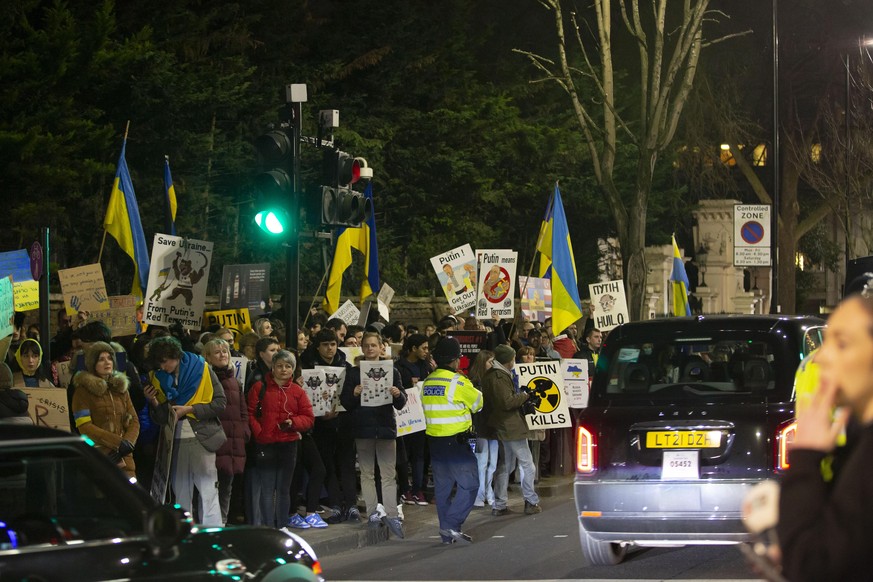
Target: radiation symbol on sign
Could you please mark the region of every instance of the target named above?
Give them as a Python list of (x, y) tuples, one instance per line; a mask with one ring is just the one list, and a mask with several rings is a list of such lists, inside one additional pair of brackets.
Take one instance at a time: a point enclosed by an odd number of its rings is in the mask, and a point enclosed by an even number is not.
[(541, 401), (536, 410), (541, 413), (546, 414), (553, 412), (561, 402), (561, 391), (555, 383), (547, 377), (535, 377), (527, 383), (527, 388), (534, 391), (541, 397)]

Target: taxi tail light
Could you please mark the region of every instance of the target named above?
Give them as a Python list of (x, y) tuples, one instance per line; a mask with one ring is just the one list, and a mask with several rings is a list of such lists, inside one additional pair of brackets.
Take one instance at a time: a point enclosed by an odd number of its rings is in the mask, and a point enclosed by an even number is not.
[(789, 467), (789, 450), (790, 446), (793, 442), (796, 435), (797, 424), (795, 420), (793, 420), (780, 424), (776, 433), (775, 469), (778, 471), (786, 471)]
[(586, 428), (580, 425), (577, 429), (576, 442), (576, 470), (580, 473), (591, 473), (595, 471), (596, 465), (596, 453), (597, 447), (594, 435)]

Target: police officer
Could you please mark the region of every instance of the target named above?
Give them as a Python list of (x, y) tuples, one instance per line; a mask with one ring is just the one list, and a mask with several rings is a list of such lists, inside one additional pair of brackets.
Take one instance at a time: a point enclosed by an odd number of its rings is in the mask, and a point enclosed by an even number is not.
[[(442, 337), (431, 352), (438, 369), (427, 377), (423, 384), (422, 399), (435, 488), (435, 498), (439, 520), (440, 534), (443, 544), (469, 544), (473, 539), (460, 529), (473, 507), (479, 486), (477, 461), (469, 441), (475, 437), (472, 431), (472, 414), (480, 410), (483, 404), (482, 395), (464, 375), (457, 371), (461, 355), (460, 346), (456, 338)], [(452, 491), (454, 487), (458, 488), (452, 499)]]

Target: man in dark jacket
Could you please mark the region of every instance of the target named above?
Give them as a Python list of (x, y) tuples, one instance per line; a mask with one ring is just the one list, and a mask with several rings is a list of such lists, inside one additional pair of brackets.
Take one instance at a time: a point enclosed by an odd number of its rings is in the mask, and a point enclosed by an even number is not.
[(12, 388), (12, 373), (8, 365), (4, 362), (0, 362), (0, 423), (11, 424), (32, 424), (32, 421), (28, 414), (28, 398), (26, 393), (21, 390), (16, 388)]
[(508, 478), (517, 458), (522, 475), (521, 482), (526, 514), (533, 514), (541, 512), (538, 496), (534, 487), (536, 469), (527, 440), (530, 431), (520, 409), (529, 396), (528, 392), (516, 392), (510, 371), (514, 368), (515, 350), (505, 345), (495, 347), (495, 360), (492, 368), (486, 372), (483, 381), (483, 393), (486, 407), (489, 411), (488, 425), (496, 431), (503, 455), (497, 469), (494, 481), (495, 499), (491, 515), (500, 516), (509, 512), (507, 505)]

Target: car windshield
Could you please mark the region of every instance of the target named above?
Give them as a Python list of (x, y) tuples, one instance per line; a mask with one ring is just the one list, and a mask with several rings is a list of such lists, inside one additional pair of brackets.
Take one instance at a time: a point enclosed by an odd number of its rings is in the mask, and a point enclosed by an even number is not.
[(8, 550), (26, 546), (67, 544), (99, 539), (108, 539), (133, 535), (143, 532), (143, 518), (140, 507), (130, 502), (129, 496), (120, 495), (119, 489), (106, 482), (106, 472), (94, 470), (94, 466), (76, 448), (56, 447), (50, 450), (38, 449), (4, 450), (0, 455), (0, 550)]
[(598, 370), (607, 370), (607, 380), (604, 391), (601, 384), (600, 389), (607, 397), (642, 396), (652, 400), (663, 399), (677, 401), (716, 397), (763, 395), (774, 391), (776, 371), (780, 362), (770, 336), (760, 335), (751, 340), (747, 335), (725, 333), (704, 337), (674, 337), (668, 340), (650, 341), (624, 341), (611, 352), (608, 361), (599, 362)]

